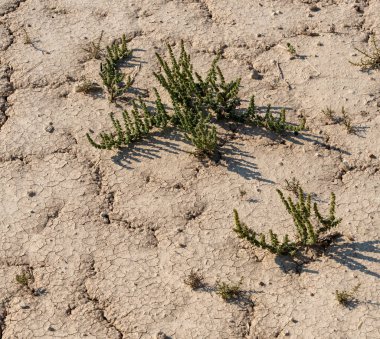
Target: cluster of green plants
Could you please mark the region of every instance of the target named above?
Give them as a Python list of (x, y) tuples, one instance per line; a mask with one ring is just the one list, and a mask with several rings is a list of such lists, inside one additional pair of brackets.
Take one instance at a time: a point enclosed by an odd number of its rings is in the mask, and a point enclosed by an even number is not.
[[(167, 112), (159, 98), (158, 91), (154, 89), (157, 97), (155, 112), (148, 112), (144, 103), (139, 99), (140, 108), (132, 101), (133, 109), (131, 113), (124, 111), (122, 115), (122, 123), (111, 113), (111, 121), (114, 128), (113, 132), (99, 134), (100, 141), (96, 142), (91, 136), (87, 134), (88, 141), (95, 147), (101, 149), (109, 149), (123, 147), (145, 136), (154, 128), (163, 128), (170, 125), (177, 128), (183, 132), (185, 137), (194, 145), (197, 150), (196, 154), (206, 155), (211, 157), (217, 152), (218, 144), (218, 135), (215, 120), (229, 120), (243, 123), (263, 128), (279, 133), (288, 131), (297, 132), (305, 129), (305, 123), (303, 119), (299, 125), (292, 125), (286, 121), (285, 109), (280, 114), (272, 113), (269, 105), (265, 114), (259, 113), (255, 105), (254, 97), (252, 97), (248, 109), (244, 110), (240, 109), (241, 99), (238, 97), (240, 78), (227, 83), (218, 64), (220, 56), (216, 57), (205, 77), (194, 71), (190, 56), (186, 51), (183, 42), (181, 42), (181, 52), (177, 59), (174, 54), (172, 49), (168, 44), (169, 58), (167, 62), (160, 54), (156, 55), (162, 70), (153, 73), (157, 80), (170, 96), (173, 112), (170, 116)], [(124, 76), (117, 67), (119, 61), (131, 56), (131, 52), (128, 48), (125, 34), (122, 39), (107, 47), (107, 58), (101, 65), (100, 75), (109, 94), (110, 101), (113, 101), (124, 93), (132, 85), (133, 81), (130, 77), (125, 81)]]
[(124, 34), (121, 39), (114, 41), (111, 45), (106, 47), (107, 55), (105, 61), (101, 63), (100, 68), (100, 76), (107, 91), (109, 95), (109, 100), (112, 102), (117, 98), (123, 95), (131, 87), (133, 83), (133, 79), (129, 76), (125, 80), (125, 75), (120, 71), (119, 66), (119, 62), (128, 58), (132, 55), (132, 51), (128, 49), (126, 35)]
[(315, 201), (312, 206), (311, 199), (311, 194), (305, 195), (303, 190), (299, 185), (295, 202), (290, 196), (285, 198), (281, 190), (277, 189), (279, 196), (287, 211), (292, 217), (295, 228), (296, 236), (296, 240), (290, 240), (289, 235), (286, 233), (281, 241), (278, 235), (269, 229), (269, 241), (264, 233), (259, 234), (248, 227), (245, 223), (241, 222), (237, 210), (234, 209), (235, 231), (239, 237), (247, 240), (254, 246), (267, 250), (275, 254), (282, 255), (295, 255), (300, 249), (320, 244), (322, 240), (322, 235), (334, 228), (340, 223), (342, 219), (335, 216), (335, 194), (331, 192), (329, 212), (328, 216), (324, 216), (320, 213), (318, 205)]
[(237, 299), (241, 296), (242, 292), (241, 287), (243, 279), (241, 278), (239, 282), (237, 283), (232, 283), (222, 282), (218, 279), (216, 282), (216, 294), (220, 296), (224, 301), (230, 301), (236, 299)]
[(337, 290), (335, 291), (335, 295), (336, 299), (339, 303), (340, 304), (346, 307), (348, 307), (357, 301), (355, 295), (359, 288), (361, 284), (360, 283), (355, 286), (349, 291), (345, 290), (341, 291)]

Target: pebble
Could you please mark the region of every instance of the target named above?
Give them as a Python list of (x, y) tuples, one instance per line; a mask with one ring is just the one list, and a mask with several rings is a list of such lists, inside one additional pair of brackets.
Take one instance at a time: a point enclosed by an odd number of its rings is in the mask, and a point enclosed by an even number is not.
[(45, 128), (45, 131), (49, 133), (53, 133), (54, 131), (55, 130), (52, 122), (48, 123), (50, 124)]

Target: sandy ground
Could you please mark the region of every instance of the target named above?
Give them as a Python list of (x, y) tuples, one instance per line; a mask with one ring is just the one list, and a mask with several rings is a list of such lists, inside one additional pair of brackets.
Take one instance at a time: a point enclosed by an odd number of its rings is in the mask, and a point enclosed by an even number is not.
[[(380, 206), (380, 75), (379, 71), (363, 72), (348, 62), (359, 58), (353, 47), (368, 49), (368, 33), (380, 33), (380, 0), (281, 0), (275, 1), (227, 0), (0, 0), (0, 338), (270, 338), (287, 336), (297, 338), (380, 338), (380, 248), (379, 242)], [(220, 65), (227, 79), (242, 77), (241, 97), (247, 99), (255, 93), (257, 104), (288, 108), (290, 120), (295, 121), (300, 114), (306, 115), (309, 131), (298, 136), (288, 135), (282, 142), (271, 133), (240, 126), (232, 139), (222, 147), (223, 159), (218, 165), (204, 165), (187, 152), (193, 148), (180, 134), (157, 133), (148, 139), (120, 152), (95, 150), (86, 140), (85, 134), (90, 131), (97, 133), (110, 127), (108, 112), (121, 110), (106, 100), (104, 93), (93, 97), (73, 90), (83, 77), (101, 83), (98, 73), (100, 60), (87, 60), (83, 47), (98, 38), (104, 30), (104, 45), (126, 33), (134, 50), (132, 65), (142, 65), (129, 98), (144, 92), (158, 85), (151, 72), (159, 70), (154, 52), (166, 54), (167, 42), (178, 52), (178, 42), (183, 39), (197, 70), (205, 72), (218, 51), (223, 55)], [(232, 208), (237, 208), (243, 220), (258, 231), (273, 229), (281, 234), (293, 232), (292, 223), (275, 191), (290, 177), (297, 177), (306, 191), (316, 193), (326, 209), (330, 190), (337, 195), (337, 215), (344, 218), (339, 230), (343, 235), (325, 254), (309, 264), (295, 267), (281, 259), (253, 248), (233, 232)], [(243, 301), (226, 303), (214, 292), (216, 278), (234, 283), (243, 278), (242, 288), (246, 297)], [(350, 135), (342, 124), (328, 123), (321, 111), (328, 106), (339, 112), (344, 105), (356, 129)], [(360, 283), (356, 305), (348, 309), (335, 300), (335, 290), (349, 290)], [(183, 281), (192, 268), (202, 272), (209, 287), (193, 292)], [(34, 293), (16, 282), (16, 277), (23, 269), (33, 273), (34, 279), (30, 286)], [(292, 60), (285, 47), (289, 41), (301, 56)]]

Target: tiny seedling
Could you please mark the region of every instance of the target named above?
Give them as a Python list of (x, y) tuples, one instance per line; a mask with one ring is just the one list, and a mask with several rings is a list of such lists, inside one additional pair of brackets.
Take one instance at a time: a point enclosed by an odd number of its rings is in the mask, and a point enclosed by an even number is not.
[(15, 279), (18, 284), (23, 287), (27, 288), (32, 294), (34, 291), (30, 286), (30, 284), (34, 282), (34, 280), (33, 271), (29, 268), (22, 270), (21, 274), (17, 274)]
[(96, 42), (93, 41), (91, 42), (86, 46), (82, 48), (88, 55), (88, 59), (101, 59), (102, 55), (102, 51), (101, 44), (103, 38), (104, 32), (103, 30)]
[(341, 111), (342, 117), (342, 122), (346, 129), (349, 134), (350, 132), (350, 134), (354, 132), (354, 127), (352, 125), (352, 121), (350, 117), (348, 115), (344, 107), (343, 106)]
[(303, 248), (307, 247), (322, 245), (323, 241), (322, 235), (334, 228), (340, 223), (342, 219), (335, 216), (335, 194), (331, 193), (330, 201), (329, 216), (323, 217), (320, 212), (317, 203), (311, 204), (311, 195), (308, 194), (305, 200), (305, 195), (301, 187), (299, 186), (296, 203), (291, 197), (285, 198), (281, 190), (276, 190), (287, 211), (292, 217), (296, 233), (296, 239), (292, 242), (287, 233), (280, 242), (278, 235), (270, 229), (269, 234), (270, 242), (267, 242), (266, 237), (263, 233), (258, 234), (241, 222), (237, 210), (234, 209), (235, 231), (239, 237), (247, 240), (254, 246), (267, 250), (278, 255), (294, 255)]
[(194, 290), (198, 289), (204, 286), (204, 277), (201, 273), (197, 272), (192, 269), (188, 276), (184, 279), (184, 283), (189, 286)]
[(325, 116), (325, 117), (331, 121), (334, 121), (334, 123), (336, 119), (335, 115), (335, 112), (331, 107), (330, 105), (330, 107), (326, 107), (322, 112)]
[(88, 94), (95, 91), (99, 89), (99, 86), (95, 83), (89, 80), (84, 79), (84, 80), (77, 85), (75, 89), (75, 91), (79, 93), (83, 93)]
[(288, 41), (287, 46), (287, 50), (292, 56), (296, 56), (297, 54), (295, 47), (290, 43)]
[(335, 295), (337, 301), (342, 305), (346, 307), (351, 306), (349, 305), (356, 301), (355, 300), (357, 299), (355, 298), (355, 294), (358, 290), (361, 284), (359, 283), (350, 291), (343, 290), (343, 291), (336, 290)]
[(243, 279), (242, 277), (239, 282), (237, 284), (233, 284), (224, 282), (222, 282), (218, 279), (215, 284), (216, 288), (216, 294), (220, 295), (223, 300), (226, 301), (230, 301), (239, 298), (242, 292), (241, 287)]
[(378, 43), (376, 40), (375, 34), (373, 34), (370, 39), (370, 44), (372, 45), (368, 51), (364, 51), (357, 48), (354, 49), (358, 51), (358, 52), (365, 56), (361, 58), (359, 62), (354, 62), (350, 61), (351, 64), (359, 67), (363, 70), (369, 70), (380, 69), (380, 46), (379, 48)]
[(294, 176), (293, 178), (289, 180), (285, 179), (285, 189), (292, 192), (297, 195), (299, 191), (300, 186), (300, 182)]
[(32, 45), (33, 43), (32, 39), (31, 39), (29, 34), (25, 28), (22, 28), (22, 29), (24, 33), (24, 44), (27, 44)]

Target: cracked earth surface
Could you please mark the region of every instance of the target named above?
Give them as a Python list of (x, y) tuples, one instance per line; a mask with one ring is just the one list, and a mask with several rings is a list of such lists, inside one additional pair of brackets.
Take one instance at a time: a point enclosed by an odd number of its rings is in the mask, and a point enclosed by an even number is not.
[[(367, 49), (369, 32), (380, 36), (380, 2), (376, 0), (280, 0), (276, 1), (176, 0), (53, 0), (0, 0), (0, 338), (271, 338), (287, 336), (297, 338), (380, 338), (380, 236), (380, 72), (362, 72), (347, 61), (358, 59), (354, 47)], [(94, 97), (76, 92), (74, 87), (84, 78), (100, 83), (99, 60), (89, 60), (82, 47), (98, 38), (103, 30), (105, 45), (126, 32), (134, 53), (133, 64), (142, 66), (129, 97), (148, 89), (148, 101), (153, 99), (151, 88), (159, 86), (151, 73), (159, 68), (154, 52), (165, 53), (168, 42), (178, 52), (178, 42), (183, 39), (197, 69), (204, 73), (217, 52), (223, 53), (220, 65), (227, 79), (242, 77), (241, 97), (247, 99), (254, 93), (258, 104), (289, 108), (288, 118), (294, 122), (300, 113), (307, 117), (308, 131), (297, 136), (289, 135), (280, 142), (273, 134), (241, 126), (221, 149), (223, 156), (219, 165), (203, 164), (188, 153), (193, 149), (179, 134), (159, 133), (120, 152), (95, 150), (87, 141), (84, 134), (109, 129), (108, 112), (121, 110), (106, 100), (104, 92)], [(274, 191), (292, 177), (297, 177), (307, 192), (315, 192), (326, 208), (330, 190), (337, 195), (337, 215), (344, 218), (339, 230), (344, 235), (319, 258), (299, 267), (254, 248), (234, 235), (232, 209), (237, 208), (243, 220), (260, 232), (272, 229), (281, 234), (293, 232), (291, 221)], [(225, 303), (214, 291), (217, 278), (235, 283), (243, 278), (244, 301)], [(328, 106), (338, 111), (344, 106), (357, 132), (349, 135), (343, 125), (327, 123), (321, 111)], [(349, 290), (360, 283), (355, 307), (345, 308), (335, 300), (335, 290)], [(203, 273), (208, 288), (193, 291), (182, 282), (193, 268)], [(25, 269), (34, 277), (28, 286), (20, 286), (15, 279)], [(290, 59), (285, 47), (289, 41), (303, 58)], [(170, 102), (161, 90), (165, 103)]]

